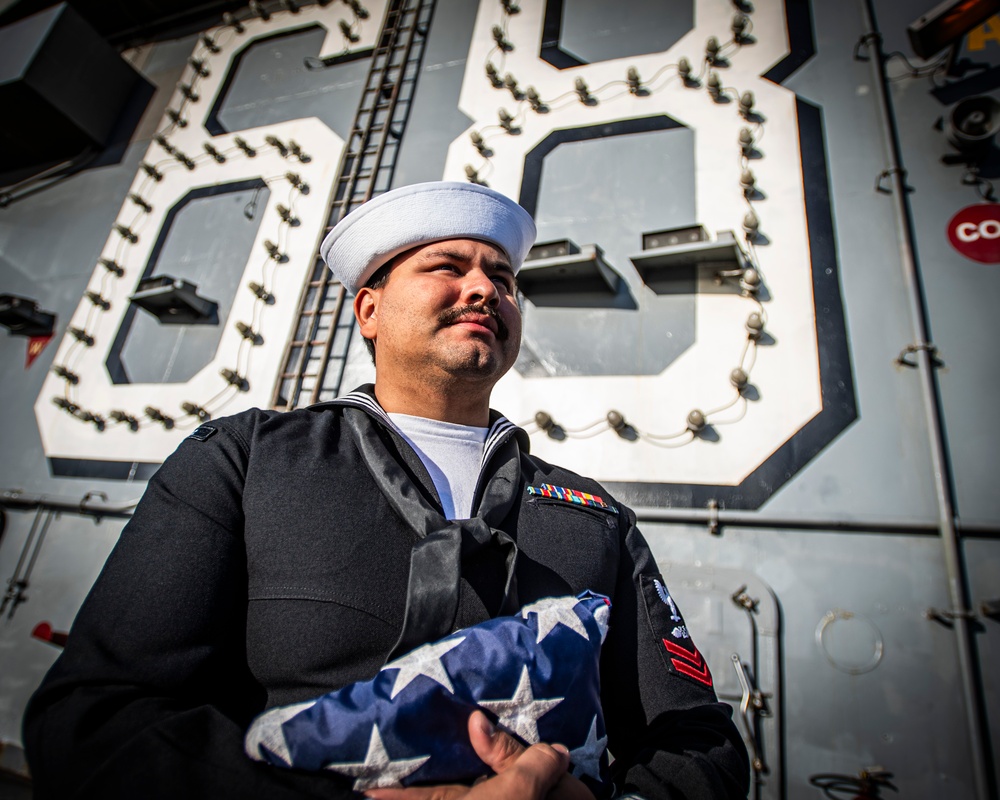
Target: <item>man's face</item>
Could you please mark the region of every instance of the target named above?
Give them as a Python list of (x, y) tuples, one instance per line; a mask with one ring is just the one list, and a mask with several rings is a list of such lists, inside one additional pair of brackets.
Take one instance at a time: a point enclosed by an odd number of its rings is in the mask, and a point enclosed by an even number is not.
[(514, 364), (520, 345), (521, 317), (516, 298), (515, 278), (505, 253), (488, 243), (467, 239), (453, 239), (420, 246), (398, 257), (382, 289), (361, 289), (354, 303), (364, 337), (376, 340), (376, 368), (380, 378), (389, 378), (396, 369), (425, 379), (470, 378), (495, 382)]

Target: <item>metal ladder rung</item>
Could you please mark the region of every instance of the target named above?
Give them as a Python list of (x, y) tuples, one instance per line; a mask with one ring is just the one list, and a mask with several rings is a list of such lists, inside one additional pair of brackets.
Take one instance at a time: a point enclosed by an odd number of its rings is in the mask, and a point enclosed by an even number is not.
[[(343, 158), (331, 208), (330, 227), (377, 193), (388, 189), (406, 122), (426, 43), (426, 34), (436, 0), (417, 0), (417, 8), (406, 7), (410, 0), (389, 0), (390, 5), (372, 55), (368, 74)], [(315, 334), (320, 322), (330, 321), (324, 337), (289, 342), (273, 400), (277, 407), (290, 409), (298, 406), (306, 394), (313, 403), (320, 394), (337, 396), (349, 345), (346, 340), (337, 346), (343, 354), (333, 354), (332, 349), (336, 335), (353, 331), (354, 321), (342, 285), (328, 273), (303, 287), (296, 330), (304, 326), (309, 335)], [(302, 372), (310, 363), (317, 366), (318, 372)], [(314, 296), (309, 308), (304, 306), (309, 293)], [(334, 307), (326, 310), (332, 299)], [(295, 365), (290, 363), (295, 354)]]

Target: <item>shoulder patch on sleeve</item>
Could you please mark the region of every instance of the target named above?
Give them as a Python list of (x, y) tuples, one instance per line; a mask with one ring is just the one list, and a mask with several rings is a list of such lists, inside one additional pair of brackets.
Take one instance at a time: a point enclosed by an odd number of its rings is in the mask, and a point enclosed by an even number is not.
[(661, 575), (640, 575), (642, 594), (652, 635), (658, 642), (661, 657), (667, 670), (692, 680), (708, 688), (713, 688), (713, 680), (706, 661), (694, 643), (684, 620)]
[(205, 441), (217, 432), (217, 428), (209, 425), (203, 425), (198, 427), (186, 438), (195, 440), (201, 442)]

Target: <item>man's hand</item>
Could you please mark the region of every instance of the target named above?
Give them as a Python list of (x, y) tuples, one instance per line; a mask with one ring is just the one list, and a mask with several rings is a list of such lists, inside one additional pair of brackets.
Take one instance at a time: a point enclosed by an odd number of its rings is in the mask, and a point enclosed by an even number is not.
[(512, 798), (522, 800), (594, 800), (594, 796), (585, 785), (567, 773), (570, 761), (568, 750), (562, 745), (537, 744), (526, 748), (509, 735), (496, 729), (481, 711), (475, 711), (469, 718), (468, 728), (471, 743), (477, 754), (497, 775), (482, 779), (473, 786), (449, 785), (400, 789), (375, 789), (367, 791), (367, 796), (379, 800), (505, 800)]

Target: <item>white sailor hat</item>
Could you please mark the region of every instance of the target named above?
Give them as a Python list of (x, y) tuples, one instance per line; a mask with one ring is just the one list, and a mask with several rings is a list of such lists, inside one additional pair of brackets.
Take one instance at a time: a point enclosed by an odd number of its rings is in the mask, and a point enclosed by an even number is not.
[(342, 219), (326, 236), (320, 248), (320, 253), (326, 264), (349, 291), (354, 295), (378, 269), (397, 255), (417, 246), (447, 239), (466, 238), (486, 241), (500, 248), (507, 256), (515, 273), (519, 270), (536, 236), (536, 228), (530, 215), (513, 200), (485, 186), (459, 182), (428, 182), (401, 187), (377, 196)]

